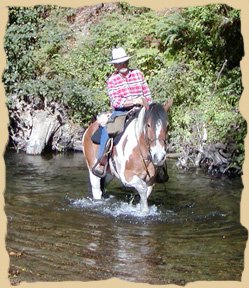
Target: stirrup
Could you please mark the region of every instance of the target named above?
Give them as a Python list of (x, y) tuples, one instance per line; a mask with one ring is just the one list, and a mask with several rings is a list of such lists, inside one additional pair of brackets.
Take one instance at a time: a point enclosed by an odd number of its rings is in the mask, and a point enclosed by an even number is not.
[[(102, 178), (106, 175), (107, 167), (108, 162), (104, 165), (101, 164), (101, 161), (97, 161), (95, 165), (92, 168), (92, 173), (96, 176), (100, 178)], [(103, 171), (101, 171), (95, 168), (99, 167), (97, 166), (101, 166), (103, 167)]]

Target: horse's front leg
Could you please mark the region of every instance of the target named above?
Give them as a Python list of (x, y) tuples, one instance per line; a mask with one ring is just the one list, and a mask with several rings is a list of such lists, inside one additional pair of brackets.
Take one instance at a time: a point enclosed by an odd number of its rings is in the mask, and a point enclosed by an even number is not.
[(148, 203), (147, 199), (149, 194), (151, 193), (152, 187), (148, 187), (145, 181), (144, 181), (137, 176), (134, 176), (130, 184), (136, 189), (140, 196), (140, 208), (142, 213), (148, 213), (149, 209), (148, 207)]
[(89, 172), (91, 187), (91, 188), (93, 199), (99, 200), (99, 198), (100, 200), (102, 195), (101, 182), (101, 178), (100, 178), (96, 176), (90, 171)]
[(154, 185), (150, 185), (152, 186), (148, 186), (147, 189), (147, 200), (150, 195), (153, 189)]

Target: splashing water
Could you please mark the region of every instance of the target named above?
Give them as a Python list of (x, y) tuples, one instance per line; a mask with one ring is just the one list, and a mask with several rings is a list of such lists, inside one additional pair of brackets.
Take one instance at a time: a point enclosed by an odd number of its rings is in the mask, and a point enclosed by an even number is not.
[(75, 209), (80, 209), (85, 212), (91, 213), (95, 213), (109, 217), (114, 218), (115, 221), (120, 220), (127, 220), (131, 223), (145, 223), (156, 222), (179, 223), (209, 221), (226, 217), (226, 214), (221, 213), (217, 211), (211, 211), (207, 214), (197, 215), (192, 211), (190, 215), (181, 215), (181, 213), (177, 212), (161, 207), (160, 208), (155, 205), (151, 205), (148, 212), (142, 212), (140, 208), (140, 204), (132, 204), (132, 202), (127, 203), (116, 199), (115, 196), (110, 196), (109, 199), (98, 200), (94, 200), (88, 197), (86, 198), (75, 199), (67, 197), (67, 201), (69, 202), (69, 208)]
[(154, 205), (150, 206), (147, 213), (142, 212), (140, 208), (140, 204), (133, 205), (133, 204), (120, 201), (116, 201), (112, 195), (109, 199), (101, 200), (94, 200), (90, 198), (73, 199), (69, 199), (69, 206), (73, 208), (78, 208), (82, 209), (89, 211), (95, 212), (116, 218), (116, 219), (141, 220), (150, 220), (159, 221), (161, 220), (162, 212)]

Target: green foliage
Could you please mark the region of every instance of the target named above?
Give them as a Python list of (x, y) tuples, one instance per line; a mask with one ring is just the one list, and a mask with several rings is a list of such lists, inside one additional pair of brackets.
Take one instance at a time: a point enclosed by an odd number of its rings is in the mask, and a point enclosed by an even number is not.
[(109, 102), (105, 87), (107, 77), (113, 72), (113, 67), (107, 63), (111, 57), (111, 49), (116, 46), (124, 46), (128, 54), (133, 56), (130, 60), (130, 67), (142, 69), (150, 87), (154, 100), (162, 102), (170, 98), (174, 98), (174, 105), (171, 110), (171, 140), (180, 151), (184, 142), (196, 147), (200, 144), (203, 127), (207, 129), (209, 142), (224, 142), (234, 138), (237, 149), (236, 161), (241, 165), (243, 161), (244, 138), (246, 134), (246, 123), (238, 111), (238, 104), (242, 92), (241, 75), (239, 64), (244, 52), (243, 41), (240, 31), (240, 12), (223, 4), (177, 9), (164, 15), (146, 8), (133, 7), (124, 2), (119, 2), (115, 11), (100, 13), (97, 19), (84, 23), (77, 20), (78, 9), (63, 8), (55, 6), (37, 6), (26, 8), (11, 7), (9, 11), (9, 20), (5, 40), (5, 49), (8, 59), (3, 79), (7, 94), (16, 94), (26, 100), (35, 101), (38, 105), (45, 100), (61, 102), (67, 107), (72, 119), (85, 125), (94, 115), (109, 108)]
[[(193, 7), (180, 10), (160, 20), (157, 27), (157, 36), (162, 40), (164, 47), (166, 53), (178, 56), (185, 57), (198, 60), (204, 65), (211, 62), (215, 67), (227, 58), (231, 67), (237, 66), (243, 53), (243, 42), (240, 30), (240, 24), (239, 11), (233, 9), (225, 5), (220, 4), (198, 7)], [(231, 43), (237, 43), (236, 48), (233, 50)]]
[(15, 90), (19, 83), (24, 80), (32, 77), (33, 72), (34, 68), (32, 58), (34, 49), (37, 47), (37, 39), (36, 35), (42, 25), (39, 17), (42, 12), (43, 14), (43, 8), (38, 6), (31, 10), (28, 8), (10, 8), (9, 17), (9, 21), (5, 39), (5, 45), (8, 61), (6, 71), (3, 78), (4, 82), (7, 92)]

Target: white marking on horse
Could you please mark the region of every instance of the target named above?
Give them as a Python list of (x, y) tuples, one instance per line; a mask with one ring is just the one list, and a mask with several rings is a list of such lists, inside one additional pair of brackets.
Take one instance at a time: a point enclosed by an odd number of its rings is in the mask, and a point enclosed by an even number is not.
[[(126, 163), (129, 159), (132, 152), (135, 147), (137, 147), (140, 135), (143, 131), (143, 124), (145, 112), (145, 108), (142, 108), (138, 116), (138, 118), (133, 120), (127, 128), (124, 133), (121, 140), (118, 144), (116, 148), (119, 152), (119, 156), (115, 158), (116, 165), (118, 162), (120, 169), (118, 172), (120, 179), (124, 185), (129, 186), (135, 188), (138, 192), (140, 196), (140, 203), (142, 212), (148, 212), (148, 207), (147, 198), (150, 194), (152, 190), (152, 187), (147, 187), (146, 183), (136, 175), (133, 176), (131, 180), (128, 181), (125, 177), (125, 173)], [(124, 140), (126, 143), (124, 147)], [(134, 161), (138, 161), (135, 158)], [(122, 152), (122, 146), (123, 150)]]
[(161, 166), (164, 162), (166, 155), (165, 147), (163, 142), (161, 141), (160, 140), (160, 133), (162, 129), (162, 123), (160, 119), (156, 124), (155, 135), (155, 140), (152, 144), (150, 148), (152, 160), (154, 165), (159, 166)]
[(101, 181), (99, 177), (95, 176), (91, 171), (92, 170), (89, 170), (89, 174), (92, 188), (92, 191), (93, 199), (100, 200), (102, 195), (101, 187), (100, 182)]
[[(130, 124), (126, 129), (121, 139), (117, 145), (116, 148), (118, 152), (118, 156), (113, 158), (114, 159), (116, 166), (117, 171), (119, 175), (119, 177), (118, 177), (123, 183), (125, 185), (131, 186), (131, 184), (126, 180), (124, 175), (125, 173), (125, 166), (130, 156), (132, 151), (137, 145), (137, 140), (135, 136), (134, 138), (134, 132), (136, 128), (136, 124), (135, 126), (137, 120), (133, 120)], [(124, 141), (126, 141), (126, 144), (124, 148), (123, 147)]]
[[(125, 166), (131, 155), (134, 148), (138, 145), (138, 141), (139, 137), (143, 130), (143, 124), (145, 112), (145, 108), (143, 107), (140, 111), (137, 119), (135, 119), (129, 124), (124, 133), (122, 137), (116, 147), (116, 151), (117, 150), (119, 155), (118, 156), (114, 158), (116, 165), (117, 170), (120, 177), (119, 177), (124, 184), (129, 184), (125, 178), (124, 176), (125, 172)], [(124, 141), (126, 141), (125, 147), (124, 145)]]

